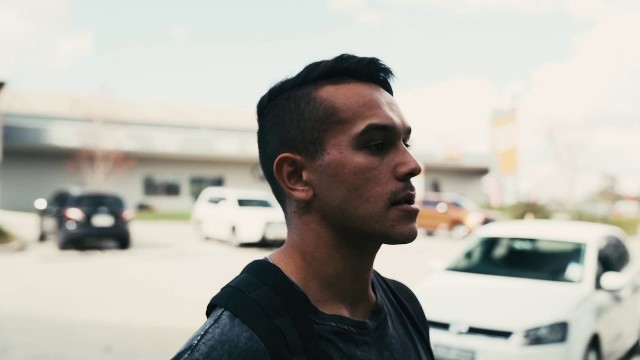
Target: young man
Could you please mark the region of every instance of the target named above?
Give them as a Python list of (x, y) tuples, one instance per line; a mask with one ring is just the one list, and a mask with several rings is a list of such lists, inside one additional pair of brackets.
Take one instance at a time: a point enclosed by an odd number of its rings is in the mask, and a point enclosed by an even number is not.
[[(287, 241), (268, 257), (259, 261), (284, 273), (284, 279), (300, 298), (312, 329), (313, 350), (305, 351), (310, 359), (433, 359), (425, 316), (414, 295), (406, 286), (383, 277), (372, 269), (375, 257), (382, 244), (403, 244), (412, 242), (417, 236), (416, 220), (418, 209), (414, 204), (415, 190), (410, 180), (421, 172), (421, 168), (408, 149), (411, 129), (395, 101), (390, 83), (393, 72), (378, 59), (343, 54), (335, 58), (310, 64), (295, 76), (273, 86), (260, 100), (257, 107), (260, 162), (267, 181), (284, 211), (288, 229)], [(226, 308), (219, 306), (212, 309), (205, 324), (174, 358), (183, 360), (200, 359), (268, 359), (274, 356), (258, 335), (261, 326), (251, 328)], [(292, 299), (282, 299), (286, 305)]]

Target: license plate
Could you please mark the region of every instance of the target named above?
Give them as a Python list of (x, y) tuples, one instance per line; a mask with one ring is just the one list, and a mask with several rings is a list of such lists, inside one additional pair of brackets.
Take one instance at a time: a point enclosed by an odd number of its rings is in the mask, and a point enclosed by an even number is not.
[(447, 346), (439, 345), (434, 345), (433, 349), (436, 360), (475, 360), (475, 352), (470, 350), (456, 348)]
[(92, 216), (91, 220), (91, 224), (95, 227), (110, 227), (114, 225), (115, 224), (115, 220), (113, 216), (112, 215), (104, 214), (97, 214)]

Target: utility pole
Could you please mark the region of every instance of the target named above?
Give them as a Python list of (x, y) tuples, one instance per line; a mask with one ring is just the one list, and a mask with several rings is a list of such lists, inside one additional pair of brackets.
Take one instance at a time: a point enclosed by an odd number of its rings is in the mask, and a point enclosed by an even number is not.
[[(3, 142), (3, 133), (4, 127), (3, 114), (3, 110), (0, 101), (0, 209), (2, 206), (2, 187), (3, 189), (2, 183), (3, 175), (2, 171), (3, 167), (3, 151), (4, 147)], [(1, 81), (0, 82), (0, 97), (5, 84), (5, 82)]]

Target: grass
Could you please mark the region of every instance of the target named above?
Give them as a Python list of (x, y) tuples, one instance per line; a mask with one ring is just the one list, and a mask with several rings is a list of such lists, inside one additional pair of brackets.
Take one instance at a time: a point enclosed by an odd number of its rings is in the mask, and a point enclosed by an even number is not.
[(135, 214), (135, 220), (167, 220), (182, 221), (186, 221), (190, 220), (190, 216), (191, 216), (190, 212), (158, 212), (146, 211), (142, 211)]
[(5, 230), (0, 226), (0, 244), (2, 244), (9, 243), (11, 240), (12, 242), (12, 237), (10, 233), (9, 232)]
[(578, 213), (576, 217), (579, 220), (597, 222), (609, 224), (617, 226), (621, 228), (630, 235), (636, 235), (638, 231), (640, 224), (640, 219), (636, 218), (608, 217), (599, 217), (583, 213)]

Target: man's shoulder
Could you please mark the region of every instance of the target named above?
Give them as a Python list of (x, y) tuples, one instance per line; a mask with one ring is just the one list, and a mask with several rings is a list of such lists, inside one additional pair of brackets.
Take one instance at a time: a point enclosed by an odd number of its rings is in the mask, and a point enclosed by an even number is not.
[(373, 281), (379, 285), (381, 285), (387, 288), (390, 288), (397, 292), (401, 292), (402, 295), (411, 294), (412, 297), (415, 297), (413, 291), (406, 285), (400, 281), (385, 277), (380, 274), (374, 270)]
[(225, 358), (234, 359), (255, 359), (259, 360), (263, 359), (268, 360), (269, 358), (268, 352), (256, 334), (245, 324), (229, 311), (219, 307), (214, 309), (205, 323), (187, 342), (173, 358), (173, 360), (192, 360)]
[(387, 278), (374, 271), (374, 282), (380, 290), (380, 294), (385, 297), (385, 301), (392, 301), (403, 309), (407, 311), (413, 316), (418, 318), (422, 325), (428, 326), (426, 318), (422, 307), (415, 293), (406, 285), (399, 281)]

